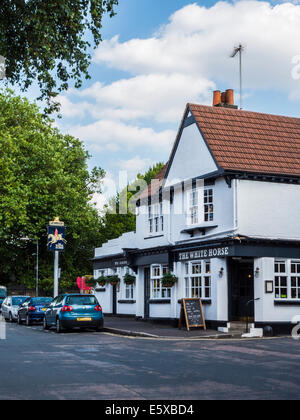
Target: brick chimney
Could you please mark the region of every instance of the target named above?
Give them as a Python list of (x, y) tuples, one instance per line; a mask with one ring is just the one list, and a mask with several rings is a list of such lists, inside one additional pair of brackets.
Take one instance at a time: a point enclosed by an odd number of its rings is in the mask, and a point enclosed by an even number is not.
[(224, 107), (234, 109), (238, 109), (238, 106), (234, 105), (234, 91), (233, 89), (229, 89), (224, 92), (217, 90), (213, 92), (213, 106), (220, 107)]

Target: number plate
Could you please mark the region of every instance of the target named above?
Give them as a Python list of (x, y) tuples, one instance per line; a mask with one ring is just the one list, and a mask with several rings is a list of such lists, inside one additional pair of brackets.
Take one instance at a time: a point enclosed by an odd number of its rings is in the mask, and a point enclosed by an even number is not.
[(77, 318), (77, 321), (81, 322), (82, 321), (92, 321), (92, 318)]

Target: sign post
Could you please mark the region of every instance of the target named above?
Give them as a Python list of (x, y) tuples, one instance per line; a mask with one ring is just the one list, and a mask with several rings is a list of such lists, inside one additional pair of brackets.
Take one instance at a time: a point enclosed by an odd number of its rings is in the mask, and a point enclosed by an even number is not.
[(58, 296), (59, 290), (59, 279), (60, 275), (59, 270), (59, 253), (65, 251), (65, 247), (66, 243), (65, 236), (66, 229), (63, 221), (62, 223), (57, 216), (54, 221), (49, 221), (48, 232), (48, 251), (54, 252), (54, 297)]
[(190, 331), (190, 328), (199, 328), (203, 327), (206, 331), (206, 325), (203, 308), (201, 298), (184, 298), (182, 300), (181, 313), (179, 323), (179, 329), (183, 328), (182, 327), (182, 322), (185, 318), (186, 327), (188, 332)]

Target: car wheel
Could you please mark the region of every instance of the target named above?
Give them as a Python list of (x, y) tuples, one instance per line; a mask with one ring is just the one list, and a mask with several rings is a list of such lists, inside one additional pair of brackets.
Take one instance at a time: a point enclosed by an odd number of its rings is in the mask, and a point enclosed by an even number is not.
[(13, 320), (12, 313), (9, 313), (9, 322), (12, 323), (13, 323)]
[(43, 329), (47, 331), (49, 330), (49, 327), (46, 320), (46, 317), (44, 317), (43, 322)]
[(63, 328), (62, 328), (60, 319), (58, 318), (56, 321), (56, 331), (59, 335), (63, 330)]
[(30, 326), (31, 324), (31, 322), (28, 315), (26, 317), (26, 326)]
[(18, 325), (22, 325), (22, 322), (19, 314), (18, 313), (17, 319), (17, 323)]

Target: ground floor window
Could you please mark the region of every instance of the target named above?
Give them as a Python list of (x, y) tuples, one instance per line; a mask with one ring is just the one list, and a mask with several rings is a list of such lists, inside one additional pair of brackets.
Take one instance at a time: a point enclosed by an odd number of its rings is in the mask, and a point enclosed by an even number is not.
[(161, 280), (163, 275), (169, 271), (169, 269), (168, 265), (163, 265), (155, 264), (151, 266), (151, 298), (154, 299), (170, 299), (171, 297), (171, 288), (166, 288), (162, 286)]
[(134, 284), (125, 284), (125, 299), (132, 300), (134, 299)]
[(300, 261), (292, 260), (275, 260), (275, 299), (300, 299)]
[(192, 298), (211, 299), (211, 264), (210, 260), (205, 260), (205, 261), (189, 263), (185, 263), (185, 298)]
[[(135, 291), (135, 283), (131, 284), (126, 284), (124, 281), (124, 291), (123, 298), (125, 298), (127, 300), (132, 300), (134, 299)], [(123, 280), (126, 274), (130, 274), (132, 276), (136, 277), (136, 273), (130, 268), (128, 267), (123, 267), (121, 273)]]

